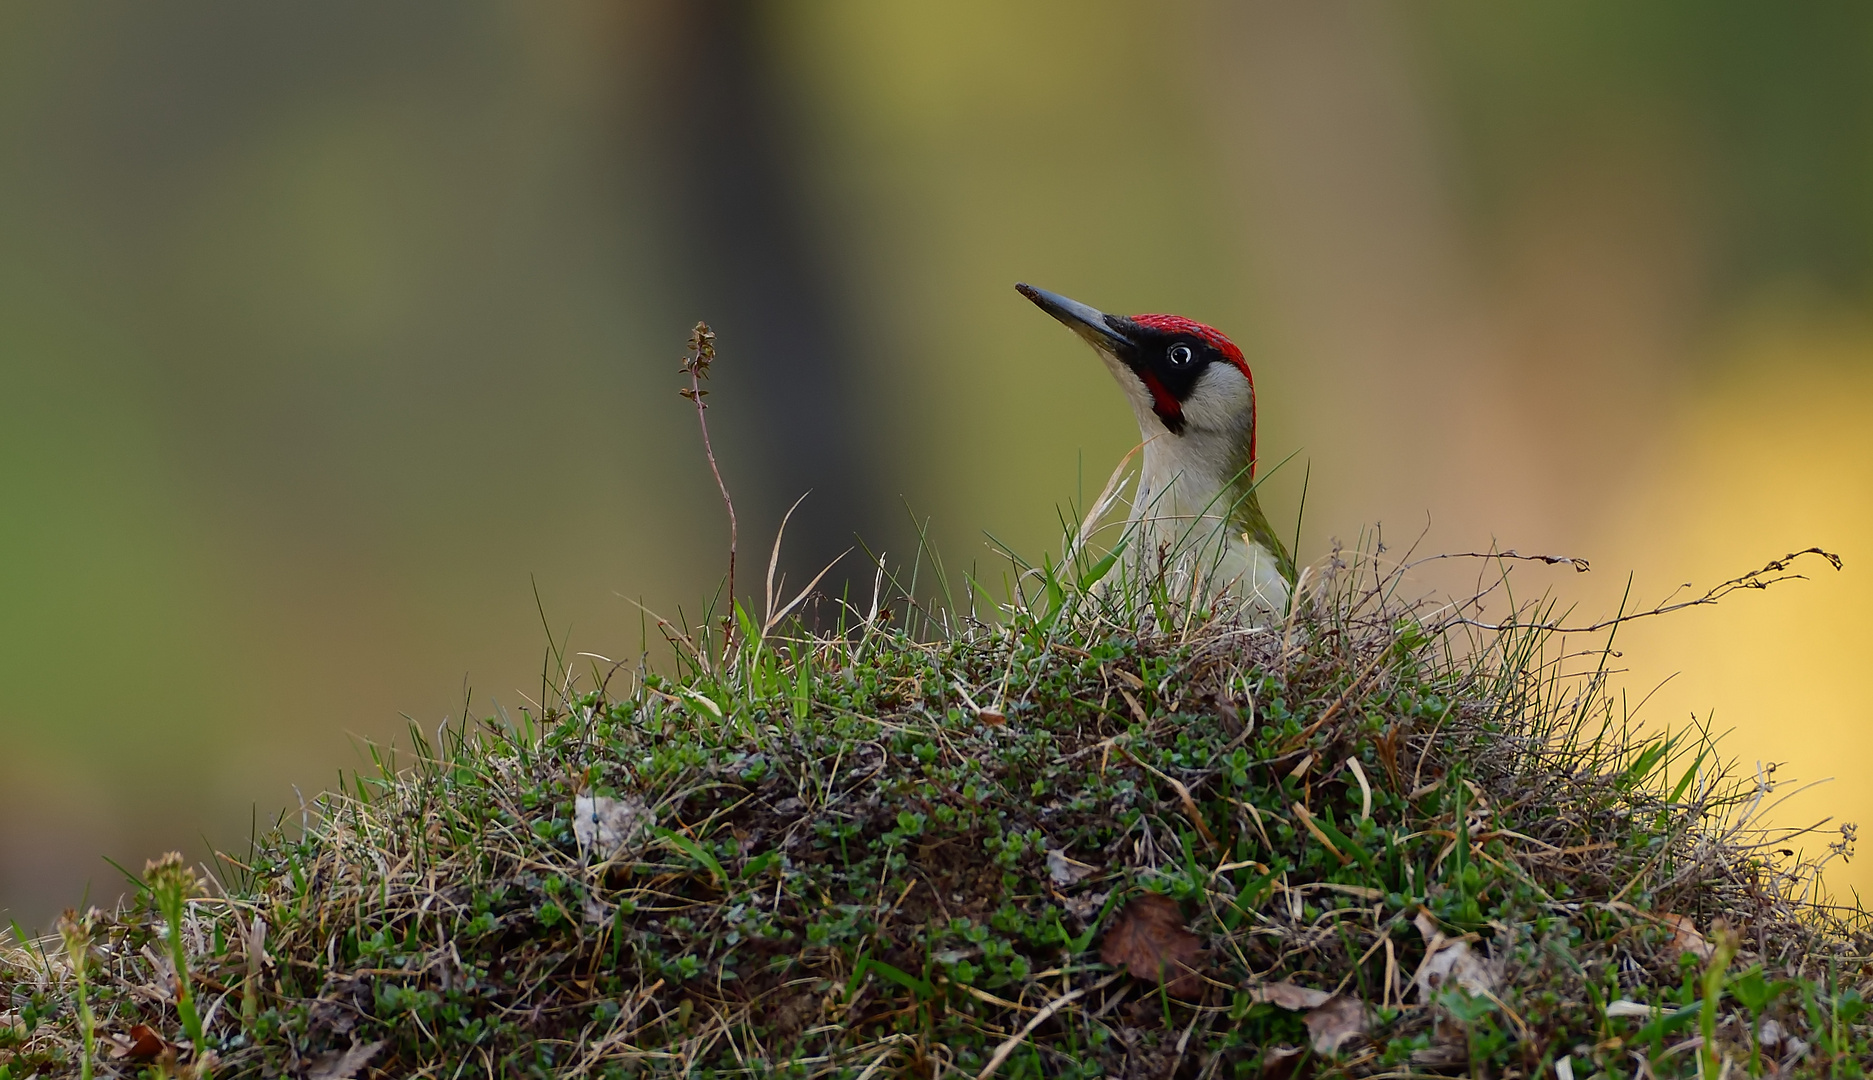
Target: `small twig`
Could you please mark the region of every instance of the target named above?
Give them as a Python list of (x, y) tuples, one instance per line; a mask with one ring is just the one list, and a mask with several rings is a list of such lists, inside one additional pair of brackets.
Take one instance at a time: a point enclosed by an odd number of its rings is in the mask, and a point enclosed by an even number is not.
[(689, 350), (680, 370), (690, 376), (690, 385), (679, 390), (680, 395), (693, 402), (696, 408), (706, 457), (726, 508), (730, 530), (727, 593), (730, 609), (724, 623), (732, 629), (734, 624), (733, 611), (735, 600), (735, 577), (738, 530), (735, 509), (714, 455), (705, 416), (706, 405), (702, 399), (709, 393), (700, 387), (700, 380), (709, 377), (709, 368), (715, 357), (715, 333), (703, 322), (697, 322), (689, 337)]
[(1564, 634), (1597, 632), (1643, 618), (1666, 614), (1692, 607), (1717, 603), (1732, 592), (1747, 589), (1761, 590), (1785, 580), (1806, 580), (1806, 575), (1787, 572), (1795, 560), (1805, 555), (1821, 556), (1837, 571), (1843, 567), (1841, 557), (1818, 547), (1809, 547), (1773, 560), (1761, 568), (1723, 582), (1694, 599), (1670, 603), (1662, 603), (1648, 610), (1619, 615), (1583, 626), (1571, 627), (1552, 622), (1520, 623), (1513, 617), (1496, 624), (1464, 617), (1449, 620), (1448, 627), (1467, 626), (1493, 631), (1530, 630)]
[(1587, 560), (1575, 557), (1540, 554), (1524, 555), (1512, 549), (1506, 551), (1484, 552), (1458, 552), (1438, 554), (1404, 564), (1402, 568), (1406, 570), (1414, 569), (1418, 566), (1435, 561), (1457, 559), (1507, 560), (1540, 562), (1551, 565), (1570, 565), (1578, 573), (1589, 572), (1590, 566)]

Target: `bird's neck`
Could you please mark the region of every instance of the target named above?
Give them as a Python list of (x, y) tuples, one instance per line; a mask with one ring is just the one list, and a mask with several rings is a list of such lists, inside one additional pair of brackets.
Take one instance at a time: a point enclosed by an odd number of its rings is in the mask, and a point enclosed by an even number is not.
[(1147, 521), (1160, 541), (1168, 538), (1179, 544), (1208, 545), (1212, 539), (1259, 548), (1273, 563), (1281, 577), (1292, 583), (1296, 570), (1290, 554), (1260, 507), (1255, 487), (1250, 452), (1251, 440), (1241, 433), (1188, 432), (1178, 436), (1167, 431), (1146, 440), (1133, 517)]
[(1141, 516), (1179, 520), (1193, 525), (1202, 519), (1220, 524), (1240, 518), (1244, 503), (1253, 496), (1248, 441), (1233, 434), (1194, 431), (1180, 435), (1163, 432), (1152, 438), (1148, 432), (1142, 460), (1138, 505)]

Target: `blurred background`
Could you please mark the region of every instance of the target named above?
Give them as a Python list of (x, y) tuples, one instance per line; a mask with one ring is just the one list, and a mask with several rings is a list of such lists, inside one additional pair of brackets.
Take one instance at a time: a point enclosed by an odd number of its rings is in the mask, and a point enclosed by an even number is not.
[[(29, 926), (119, 886), (103, 855), (132, 867), (165, 849), (240, 851), (252, 829), (364, 762), (361, 741), (537, 698), (549, 633), (614, 658), (655, 646), (637, 606), (693, 614), (723, 573), (724, 521), (676, 371), (688, 327), (706, 317), (721, 335), (710, 421), (741, 516), (744, 593), (789, 502), (808, 488), (782, 563), (799, 582), (854, 541), (907, 556), (916, 515), (951, 565), (1000, 573), (985, 532), (1032, 556), (1058, 543), (1056, 508), (1096, 491), (1137, 432), (1092, 354), (1012, 292), (1023, 279), (1115, 311), (1177, 311), (1224, 328), (1252, 357), (1262, 398), (1264, 462), (1295, 456), (1267, 482), (1264, 504), (1288, 528), (1310, 469), (1302, 558), (1379, 522), (1392, 549), (1549, 551), (1591, 559), (1594, 572), (1523, 571), (1524, 592), (1553, 588), (1584, 619), (1711, 584), (1813, 543), (1843, 554), (1847, 568), (1626, 630), (1620, 679), (1652, 724), (1714, 723), (1742, 763), (1783, 762), (1780, 778), (1838, 778), (1780, 810), (1785, 821), (1873, 819), (1873, 709), (1865, 694), (1873, 529), (1873, 6), (1724, 2), (1352, 3), (647, 0), (640, 3), (7, 4), (0, 15), (0, 908)], [(1836, 885), (1866, 885), (1869, 858), (1835, 872)]]

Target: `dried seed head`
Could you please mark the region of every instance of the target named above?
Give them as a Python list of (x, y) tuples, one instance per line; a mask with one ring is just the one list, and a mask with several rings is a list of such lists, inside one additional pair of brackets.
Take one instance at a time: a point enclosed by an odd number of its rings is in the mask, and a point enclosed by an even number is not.
[(67, 908), (58, 920), (57, 929), (68, 951), (75, 957), (83, 955), (89, 944), (94, 921), (95, 909), (80, 916), (75, 909)]
[(692, 329), (688, 344), (689, 352), (682, 362), (682, 371), (697, 378), (709, 378), (709, 366), (715, 358), (715, 333), (704, 323), (700, 322)]
[(170, 852), (157, 859), (146, 862), (145, 875), (151, 889), (159, 894), (169, 893), (179, 896), (193, 891), (199, 884), (197, 877), (184, 863), (180, 852)]

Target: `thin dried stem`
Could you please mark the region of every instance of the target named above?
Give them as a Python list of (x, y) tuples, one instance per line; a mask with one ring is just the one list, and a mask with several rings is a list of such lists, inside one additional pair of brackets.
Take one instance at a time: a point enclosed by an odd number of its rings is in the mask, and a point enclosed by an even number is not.
[(709, 377), (709, 369), (716, 356), (715, 334), (705, 322), (697, 322), (689, 337), (689, 351), (680, 369), (690, 377), (690, 385), (678, 392), (695, 405), (706, 457), (727, 512), (730, 532), (727, 580), (727, 593), (730, 609), (724, 617), (725, 632), (733, 633), (734, 617), (736, 560), (738, 543), (738, 527), (735, 509), (714, 454), (706, 419), (706, 405), (703, 399), (709, 392), (700, 387), (700, 380)]

